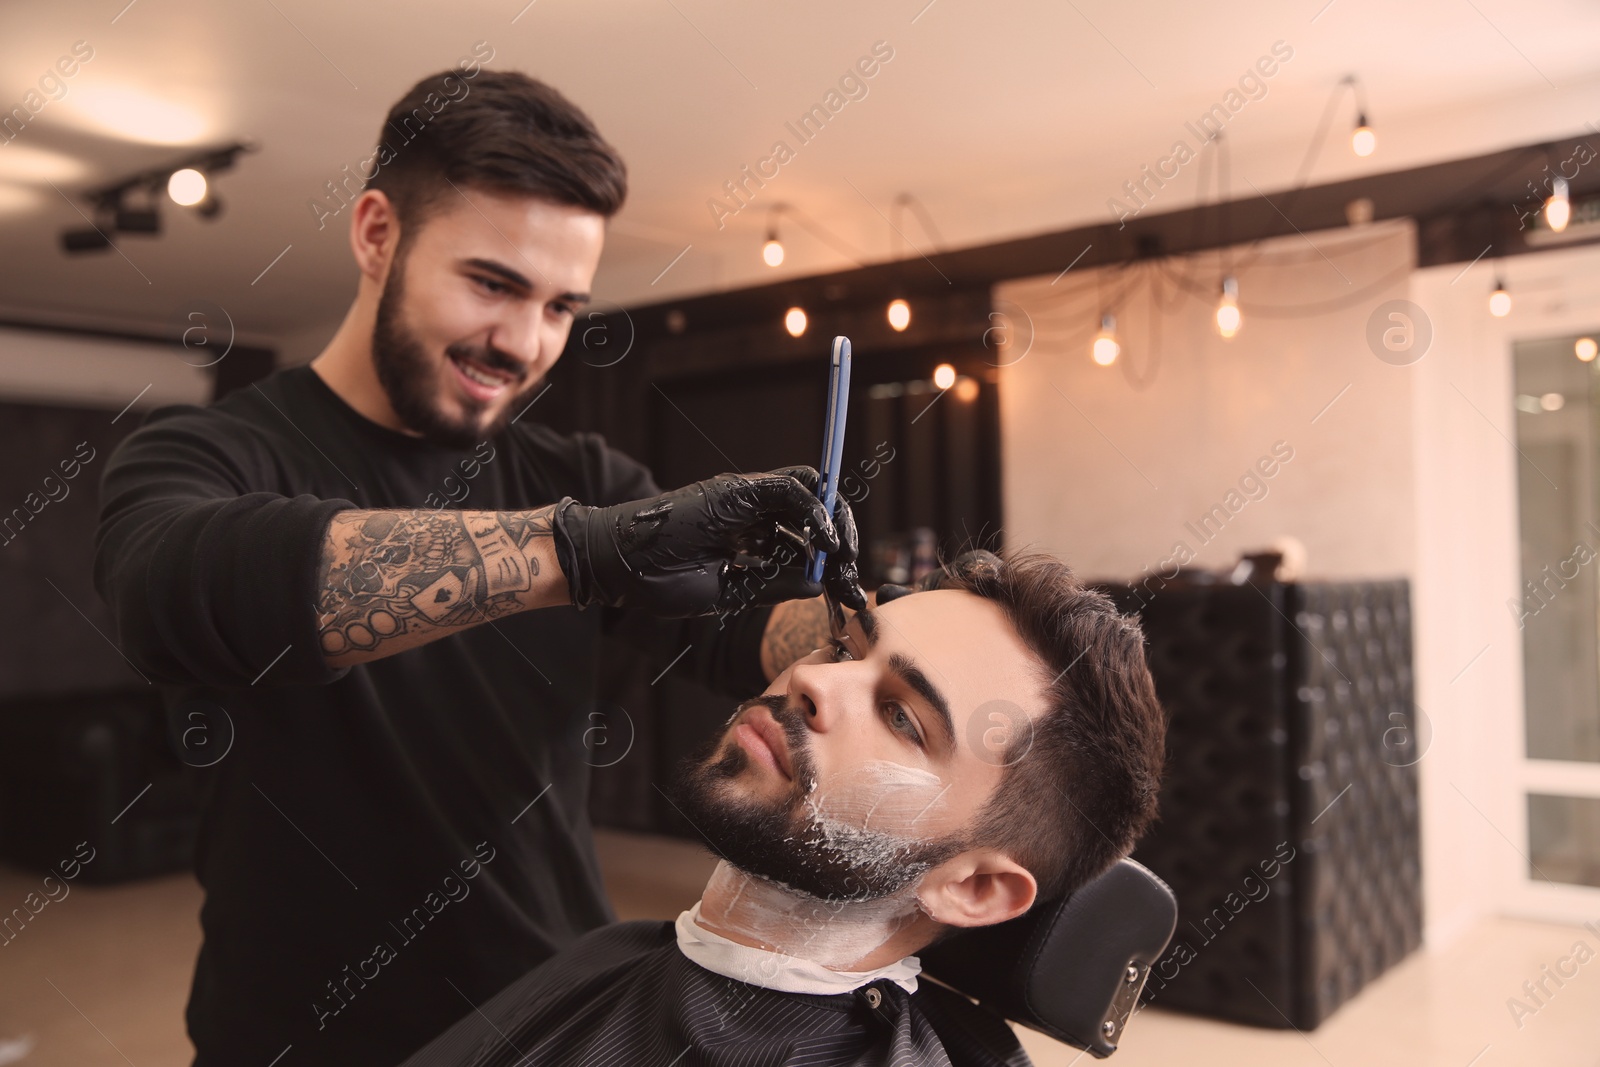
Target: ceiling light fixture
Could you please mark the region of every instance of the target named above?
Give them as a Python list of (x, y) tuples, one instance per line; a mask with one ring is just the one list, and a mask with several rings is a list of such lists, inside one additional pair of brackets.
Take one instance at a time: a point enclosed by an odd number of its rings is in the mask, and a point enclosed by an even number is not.
[(1120, 347), (1115, 334), (1115, 316), (1109, 313), (1102, 316), (1101, 326), (1092, 343), (1091, 354), (1095, 363), (1102, 366), (1109, 366), (1114, 363), (1120, 353)]
[(1368, 157), (1374, 153), (1376, 146), (1376, 134), (1369, 124), (1365, 114), (1360, 114), (1357, 119), (1357, 123), (1351, 137), (1351, 145), (1353, 153), (1360, 157)]
[[(64, 231), (61, 236), (62, 248), (69, 253), (100, 251), (111, 246), (107, 230), (143, 234), (160, 234), (159, 200), (163, 192), (176, 204), (193, 208), (203, 219), (215, 219), (222, 211), (222, 202), (216, 195), (210, 176), (233, 168), (240, 153), (254, 151), (254, 146), (245, 142), (236, 142), (224, 147), (197, 152), (173, 163), (145, 170), (113, 183), (86, 192), (81, 196), (92, 205), (95, 221), (89, 228)], [(143, 195), (142, 205), (134, 198)]]
[(203, 172), (191, 167), (186, 167), (173, 172), (167, 182), (167, 193), (173, 202), (181, 206), (194, 206), (205, 199), (207, 192), (207, 180)]
[(1356, 123), (1351, 135), (1351, 150), (1359, 157), (1369, 157), (1375, 152), (1377, 139), (1375, 132), (1368, 119), (1366, 103), (1363, 88), (1357, 76), (1350, 73), (1343, 78), (1341, 84), (1349, 84), (1357, 102), (1357, 114)]
[(1554, 179), (1552, 186), (1552, 195), (1545, 201), (1544, 210), (1546, 221), (1553, 232), (1560, 233), (1566, 229), (1571, 217), (1571, 205), (1568, 182), (1560, 177)]
[(785, 249), (779, 237), (778, 224), (778, 217), (786, 205), (779, 203), (769, 209), (766, 236), (762, 249), (762, 258), (766, 266), (776, 268), (783, 263), (785, 256)]
[(1229, 275), (1223, 279), (1221, 299), (1215, 313), (1215, 320), (1218, 331), (1224, 339), (1231, 339), (1237, 335), (1242, 324), (1242, 316), (1237, 303), (1238, 285), (1236, 277)]
[(1495, 288), (1489, 297), (1488, 306), (1491, 315), (1498, 318), (1506, 317), (1510, 312), (1512, 307), (1512, 299), (1503, 281), (1497, 277), (1495, 284)]

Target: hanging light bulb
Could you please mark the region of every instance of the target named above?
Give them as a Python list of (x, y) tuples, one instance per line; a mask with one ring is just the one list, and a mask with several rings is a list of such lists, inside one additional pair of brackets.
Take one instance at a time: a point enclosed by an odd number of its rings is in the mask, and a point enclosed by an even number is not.
[(1242, 316), (1237, 304), (1238, 285), (1235, 276), (1229, 275), (1222, 280), (1222, 295), (1215, 314), (1216, 327), (1223, 339), (1231, 339), (1237, 334), (1242, 324)]
[(1512, 305), (1512, 299), (1503, 281), (1497, 278), (1494, 291), (1490, 295), (1488, 305), (1490, 312), (1493, 316), (1503, 318), (1510, 313)]
[(169, 197), (180, 206), (194, 206), (206, 198), (207, 181), (203, 173), (193, 168), (184, 168), (173, 172), (169, 177), (167, 188)]
[(955, 384), (957, 376), (955, 368), (950, 363), (941, 363), (935, 369), (933, 375), (933, 383), (941, 390), (946, 390)]
[(1576, 340), (1574, 347), (1574, 353), (1577, 359), (1584, 362), (1592, 362), (1600, 352), (1600, 346), (1594, 338), (1585, 336)]
[(1352, 150), (1358, 157), (1368, 157), (1374, 153), (1376, 145), (1376, 136), (1364, 113), (1359, 113), (1357, 123), (1351, 137), (1351, 144)]
[(1546, 200), (1544, 210), (1546, 220), (1553, 232), (1560, 233), (1566, 229), (1571, 217), (1571, 206), (1567, 180), (1557, 177), (1553, 183), (1552, 195)]
[(762, 251), (762, 258), (769, 267), (778, 267), (784, 260), (785, 250), (775, 230), (769, 230)]
[(906, 300), (896, 298), (889, 303), (887, 309), (887, 318), (890, 325), (896, 332), (902, 332), (907, 329), (911, 320), (911, 310)]
[(1115, 335), (1115, 317), (1110, 314), (1103, 314), (1101, 328), (1093, 340), (1091, 351), (1094, 362), (1102, 366), (1109, 366), (1115, 361), (1120, 353), (1120, 346)]
[(803, 309), (797, 306), (787, 310), (784, 320), (785, 328), (790, 335), (797, 338), (803, 335), (806, 330), (808, 322), (807, 315)]

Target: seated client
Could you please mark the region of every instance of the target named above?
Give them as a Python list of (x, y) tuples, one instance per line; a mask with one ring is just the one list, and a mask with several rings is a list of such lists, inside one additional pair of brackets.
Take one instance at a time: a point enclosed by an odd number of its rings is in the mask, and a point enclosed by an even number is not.
[(917, 952), (953, 931), (1005, 921), (1088, 882), (1129, 852), (1155, 814), (1165, 732), (1138, 625), (1049, 556), (970, 553), (919, 590), (853, 616), (842, 639), (793, 663), (758, 696), (740, 705), (719, 735), (682, 765), (672, 800), (720, 859), (698, 903), (671, 922), (626, 922), (593, 931), (477, 1008), (407, 1062), (416, 1065), (562, 1064), (756, 1065), (779, 1064), (1026, 1064), (1028, 1060), (1005, 1022), (919, 975)]

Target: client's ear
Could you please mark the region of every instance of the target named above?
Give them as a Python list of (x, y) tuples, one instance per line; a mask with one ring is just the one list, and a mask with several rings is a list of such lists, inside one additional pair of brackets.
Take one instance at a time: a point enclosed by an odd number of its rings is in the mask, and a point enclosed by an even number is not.
[(950, 926), (973, 927), (995, 924), (1020, 916), (1031, 907), (1037, 895), (1037, 882), (1029, 871), (1002, 853), (987, 849), (973, 849), (941, 864), (924, 876), (918, 894), (924, 909), (936, 920)]

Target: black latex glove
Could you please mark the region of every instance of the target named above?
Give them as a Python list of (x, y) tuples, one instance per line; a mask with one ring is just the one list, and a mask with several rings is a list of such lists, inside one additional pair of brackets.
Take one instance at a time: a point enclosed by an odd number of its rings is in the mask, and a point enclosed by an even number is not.
[[(655, 497), (604, 507), (589, 507), (567, 496), (556, 507), (553, 522), (556, 556), (568, 580), (573, 603), (581, 608), (594, 604), (636, 607), (662, 617), (685, 617), (733, 611), (748, 604), (766, 604), (821, 595), (824, 583), (839, 602), (858, 608), (866, 605), (857, 574), (858, 537), (848, 502), (839, 496), (832, 522), (814, 493), (819, 479), (814, 468), (801, 466), (748, 475), (722, 474)], [(809, 526), (809, 545), (828, 553), (822, 583), (805, 579), (806, 550), (776, 529), (780, 525), (801, 537)], [(740, 554), (760, 559), (760, 566), (736, 566), (735, 557)]]

